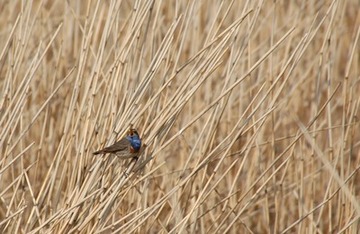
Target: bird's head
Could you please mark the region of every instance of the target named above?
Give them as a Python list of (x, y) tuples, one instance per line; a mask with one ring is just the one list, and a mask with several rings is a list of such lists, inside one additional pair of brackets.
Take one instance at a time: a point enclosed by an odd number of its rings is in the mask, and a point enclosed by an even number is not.
[(137, 129), (130, 129), (128, 134), (126, 138), (127, 138), (130, 143), (131, 146), (134, 151), (134, 152), (138, 152), (140, 150), (141, 146), (141, 140), (137, 131), (135, 130)]

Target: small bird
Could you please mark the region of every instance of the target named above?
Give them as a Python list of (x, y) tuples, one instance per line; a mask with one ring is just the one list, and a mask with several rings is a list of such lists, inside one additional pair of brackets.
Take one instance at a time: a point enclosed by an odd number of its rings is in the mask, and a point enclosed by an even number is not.
[(109, 153), (114, 154), (119, 157), (124, 159), (129, 158), (137, 157), (141, 147), (141, 140), (137, 131), (136, 130), (131, 128), (128, 133), (127, 136), (116, 142), (112, 145), (98, 151), (92, 153), (95, 155)]

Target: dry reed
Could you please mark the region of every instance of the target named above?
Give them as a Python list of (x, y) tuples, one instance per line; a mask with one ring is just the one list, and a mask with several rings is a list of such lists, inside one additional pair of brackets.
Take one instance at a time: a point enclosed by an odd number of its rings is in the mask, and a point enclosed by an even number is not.
[[(5, 1), (1, 4), (0, 33), (0, 233), (323, 233), (338, 232), (355, 233), (360, 227), (359, 177), (360, 157), (359, 109), (360, 73), (360, 4), (358, 0), (338, 1), (202, 1)], [(145, 145), (140, 159), (120, 160), (111, 155), (93, 156), (92, 152), (124, 136), (130, 124), (136, 126)]]

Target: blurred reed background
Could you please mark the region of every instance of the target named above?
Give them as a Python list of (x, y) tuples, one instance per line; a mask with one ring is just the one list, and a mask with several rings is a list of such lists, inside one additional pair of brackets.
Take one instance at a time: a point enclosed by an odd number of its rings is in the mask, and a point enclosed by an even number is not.
[[(355, 233), (360, 227), (359, 175), (360, 159), (359, 105), (360, 79), (360, 4), (359, 0), (337, 1), (204, 1), (4, 1), (0, 5), (0, 233), (283, 233)], [(131, 123), (137, 129), (146, 145), (139, 160), (120, 160), (111, 155), (93, 156), (92, 152), (110, 144), (124, 136)]]

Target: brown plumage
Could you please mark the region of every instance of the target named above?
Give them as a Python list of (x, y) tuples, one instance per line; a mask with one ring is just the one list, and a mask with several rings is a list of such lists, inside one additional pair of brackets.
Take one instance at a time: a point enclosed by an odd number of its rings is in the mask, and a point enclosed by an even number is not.
[(125, 151), (129, 153), (130, 153), (130, 145), (129, 141), (125, 138), (122, 139), (110, 146), (106, 147), (105, 148), (100, 150), (93, 153), (95, 155), (107, 153), (114, 153), (114, 154), (118, 152), (119, 151)]

